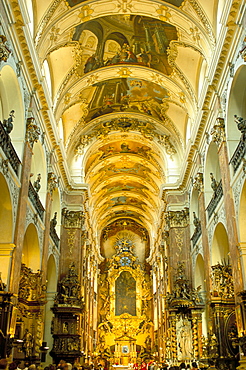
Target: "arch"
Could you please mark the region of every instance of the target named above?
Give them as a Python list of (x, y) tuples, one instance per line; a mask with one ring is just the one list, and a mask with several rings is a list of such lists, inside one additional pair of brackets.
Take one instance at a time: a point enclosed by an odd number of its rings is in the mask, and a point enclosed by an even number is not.
[(238, 69), (235, 74), (231, 87), (228, 102), (228, 108), (226, 124), (226, 131), (228, 143), (229, 158), (231, 158), (238, 144), (239, 140), (241, 136), (241, 132), (237, 128), (235, 121), (234, 115), (236, 115), (245, 119), (246, 119), (246, 83), (245, 85), (246, 77), (246, 66), (242, 64)]
[(0, 120), (7, 119), (11, 110), (14, 110), (14, 126), (10, 136), (12, 143), (20, 159), (22, 158), (24, 146), (25, 130), (25, 110), (19, 82), (15, 72), (8, 64), (2, 68), (0, 78), (0, 107), (1, 105), (0, 114)]
[(218, 262), (221, 263), (225, 260), (227, 261), (229, 257), (229, 245), (227, 232), (223, 224), (219, 222), (215, 229), (213, 237), (211, 255), (211, 260), (212, 258), (211, 264), (212, 266), (217, 264)]
[(204, 292), (205, 290), (205, 273), (204, 260), (201, 254), (198, 254), (196, 261), (194, 279), (194, 285), (196, 288), (201, 285), (201, 291)]
[(13, 229), (13, 222), (12, 207), (12, 203), (9, 189), (6, 181), (3, 175), (0, 172), (0, 190), (1, 188), (0, 195), (0, 218), (1, 220), (0, 227), (1, 243), (9, 243), (12, 241)]
[(33, 150), (33, 154), (31, 168), (31, 173), (32, 175), (31, 180), (33, 184), (37, 179), (38, 174), (40, 174), (41, 175), (40, 190), (38, 193), (43, 206), (45, 206), (46, 197), (47, 185), (47, 173), (46, 160), (46, 156), (43, 148), (40, 142), (39, 141), (34, 145)]
[[(0, 233), (1, 237), (0, 244), (0, 259), (1, 273), (1, 277), (4, 283), (8, 283), (9, 272), (11, 260), (10, 254), (6, 253), (7, 249), (10, 253), (14, 246), (11, 245), (13, 232), (13, 222), (12, 203), (9, 189), (4, 177), (0, 172), (0, 217), (1, 221), (0, 226)], [(4, 252), (1, 254), (2, 247)]]
[(47, 293), (48, 293), (52, 292), (53, 294), (56, 292), (57, 288), (57, 275), (55, 259), (53, 255), (50, 255), (48, 260), (47, 267), (47, 277), (46, 275), (47, 281)]
[(29, 224), (26, 230), (24, 238), (22, 256), (22, 261), (26, 266), (30, 268), (35, 272), (39, 269), (40, 269), (41, 263), (40, 253), (39, 240), (36, 227), (35, 228), (34, 224)]

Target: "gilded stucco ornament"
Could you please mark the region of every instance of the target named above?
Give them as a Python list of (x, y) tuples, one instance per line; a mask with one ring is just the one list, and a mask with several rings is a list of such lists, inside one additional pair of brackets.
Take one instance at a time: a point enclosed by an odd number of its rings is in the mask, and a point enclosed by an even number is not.
[(62, 211), (62, 224), (63, 224), (65, 228), (82, 228), (84, 224), (84, 212), (80, 211), (75, 211), (67, 210), (67, 208), (63, 208)]
[(217, 264), (211, 267), (212, 271), (212, 276), (211, 274), (212, 282), (212, 289), (211, 293), (212, 297), (216, 297), (218, 296), (222, 298), (223, 299), (229, 299), (234, 297), (234, 289), (232, 273), (232, 268), (230, 264), (225, 262), (221, 263), (218, 262)]
[(55, 189), (58, 185), (58, 181), (56, 176), (53, 172), (49, 172), (48, 175), (47, 187), (49, 192), (52, 194)]
[(193, 184), (194, 189), (198, 191), (199, 194), (204, 191), (204, 184), (203, 177), (203, 173), (198, 173), (195, 178)]
[(225, 129), (224, 118), (218, 117), (214, 126), (211, 131), (212, 139), (218, 146), (226, 139), (225, 136)]
[(156, 138), (158, 143), (162, 145), (165, 149), (167, 154), (172, 158), (177, 152), (170, 140), (170, 135), (163, 134), (159, 134), (151, 123), (139, 121), (138, 119), (125, 117), (118, 118), (110, 120), (101, 124), (89, 134), (80, 136), (80, 140), (75, 147), (75, 156), (83, 155), (85, 147), (89, 145), (95, 138), (99, 139), (103, 139), (107, 137), (111, 132), (118, 131), (124, 132), (135, 131), (139, 132), (147, 139), (152, 140)]
[(26, 141), (29, 142), (30, 146), (33, 147), (34, 143), (38, 141), (39, 137), (41, 132), (39, 127), (34, 123), (35, 121), (33, 117), (29, 117), (31, 118), (27, 118), (26, 129)]
[(170, 157), (171, 159), (173, 155), (177, 153), (177, 152), (173, 145), (170, 141), (170, 135), (159, 135), (158, 139), (158, 143), (159, 143), (164, 146), (165, 149), (167, 154), (171, 156)]
[(169, 227), (167, 228), (178, 227), (184, 227), (188, 226), (189, 222), (189, 209), (187, 208), (184, 209), (179, 211), (168, 211), (165, 216), (167, 226)]
[(5, 61), (3, 62), (7, 62), (7, 61), (9, 57), (11, 52), (9, 48), (8, 48), (6, 44), (7, 44), (7, 39), (4, 35), (0, 35), (0, 62)]

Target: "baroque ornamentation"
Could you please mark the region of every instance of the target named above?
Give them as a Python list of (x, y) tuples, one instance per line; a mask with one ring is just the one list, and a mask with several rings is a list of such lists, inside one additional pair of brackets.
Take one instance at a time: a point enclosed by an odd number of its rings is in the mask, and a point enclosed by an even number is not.
[(204, 191), (204, 190), (203, 173), (198, 173), (195, 178), (194, 181), (193, 185), (194, 189), (198, 191), (199, 194)]
[(62, 304), (83, 306), (83, 301), (82, 301), (80, 285), (78, 277), (78, 273), (76, 272), (75, 265), (73, 262), (69, 267), (68, 273), (58, 284), (58, 292), (55, 298), (55, 305)]
[(21, 267), (21, 272), (19, 288), (19, 300), (24, 301), (35, 301), (40, 302), (45, 300), (45, 298), (46, 286), (42, 284), (42, 275), (43, 275), (41, 271), (39, 271), (35, 273), (29, 268), (24, 265), (26, 264), (22, 264)]
[(35, 124), (34, 123), (34, 119), (35, 118), (31, 117), (27, 119), (26, 128), (26, 141), (29, 142), (30, 146), (33, 147), (34, 143), (38, 141), (39, 137), (41, 132), (39, 127)]
[(6, 42), (7, 44), (7, 39), (4, 35), (0, 35), (0, 62), (2, 61), (6, 62), (7, 61), (9, 57), (11, 52), (9, 48), (7, 47)]
[(52, 172), (49, 172), (48, 174), (48, 178), (47, 183), (48, 191), (52, 194), (56, 187), (57, 187), (58, 183), (56, 175)]
[(211, 267), (212, 271), (212, 287), (213, 291), (211, 293), (213, 297), (219, 296), (220, 297), (224, 299), (229, 299), (234, 297), (234, 290), (232, 274), (232, 268), (230, 264), (225, 262), (223, 263), (218, 263), (215, 265)]
[(214, 126), (211, 131), (212, 139), (218, 146), (226, 139), (225, 136), (225, 129), (224, 118), (218, 117)]
[(68, 210), (65, 208), (63, 208), (62, 213), (62, 223), (65, 228), (82, 228), (84, 224), (84, 212), (80, 211), (72, 211)]
[(169, 211), (166, 213), (166, 217), (165, 217), (168, 228), (177, 227), (186, 227), (189, 223), (189, 210), (190, 209), (186, 208), (180, 211)]
[(79, 142), (76, 146), (75, 149), (76, 156), (84, 154), (84, 148), (92, 142), (94, 138), (103, 139), (109, 135), (113, 131), (119, 131), (124, 132), (135, 131), (139, 132), (146, 138), (152, 140), (156, 138), (159, 144), (161, 144), (165, 149), (167, 154), (171, 157), (177, 153), (176, 150), (170, 140), (170, 135), (160, 134), (155, 130), (154, 125), (148, 122), (139, 121), (138, 119), (125, 117), (119, 117), (103, 123), (89, 134), (87, 135), (81, 135)]
[(181, 307), (188, 306), (186, 307), (202, 304), (203, 300), (201, 294), (200, 295), (201, 286), (196, 288), (191, 288), (191, 284), (185, 275), (184, 262), (178, 262), (176, 273), (174, 276), (174, 281), (172, 293), (168, 295), (167, 299), (170, 306), (174, 307), (175, 306), (183, 306)]

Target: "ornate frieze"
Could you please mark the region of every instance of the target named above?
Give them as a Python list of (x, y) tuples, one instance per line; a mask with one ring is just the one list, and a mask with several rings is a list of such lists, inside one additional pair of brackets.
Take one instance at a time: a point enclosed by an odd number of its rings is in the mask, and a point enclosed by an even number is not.
[(224, 141), (225, 141), (225, 129), (224, 118), (218, 117), (214, 126), (211, 131), (212, 139), (218, 146)]
[(82, 228), (84, 224), (84, 218), (85, 220), (84, 213), (85, 212), (79, 211), (70, 211), (65, 208), (63, 208), (62, 213), (62, 223), (65, 228)]
[(6, 44), (7, 44), (7, 39), (4, 35), (0, 35), (0, 62), (4, 61), (5, 62), (7, 61), (9, 57), (11, 52), (9, 48), (8, 48)]
[(189, 209), (187, 208), (184, 209), (179, 211), (169, 211), (167, 212), (165, 217), (167, 226), (170, 228), (175, 227), (184, 227), (188, 226), (189, 222)]
[(34, 123), (34, 119), (35, 118), (31, 117), (27, 119), (26, 128), (26, 141), (29, 142), (30, 146), (33, 147), (34, 143), (38, 141), (39, 137), (41, 132), (40, 133), (40, 128)]

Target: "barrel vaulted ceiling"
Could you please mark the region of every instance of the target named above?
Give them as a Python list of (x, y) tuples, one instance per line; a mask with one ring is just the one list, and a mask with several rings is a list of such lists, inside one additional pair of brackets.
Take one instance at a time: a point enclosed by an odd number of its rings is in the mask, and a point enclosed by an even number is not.
[(160, 221), (161, 205), (161, 190), (163, 186), (176, 186), (182, 173), (189, 140), (196, 121), (204, 79), (208, 70), (215, 45), (217, 0), (174, 0), (164, 1), (136, 0), (84, 1), (78, 0), (56, 1), (36, 1), (34, 9), (34, 35), (35, 45), (51, 95), (53, 110), (65, 151), (73, 185), (89, 184), (89, 201), (92, 212), (92, 224), (97, 228), (99, 238), (116, 235), (119, 230), (130, 235), (134, 233), (147, 245), (153, 242)]

